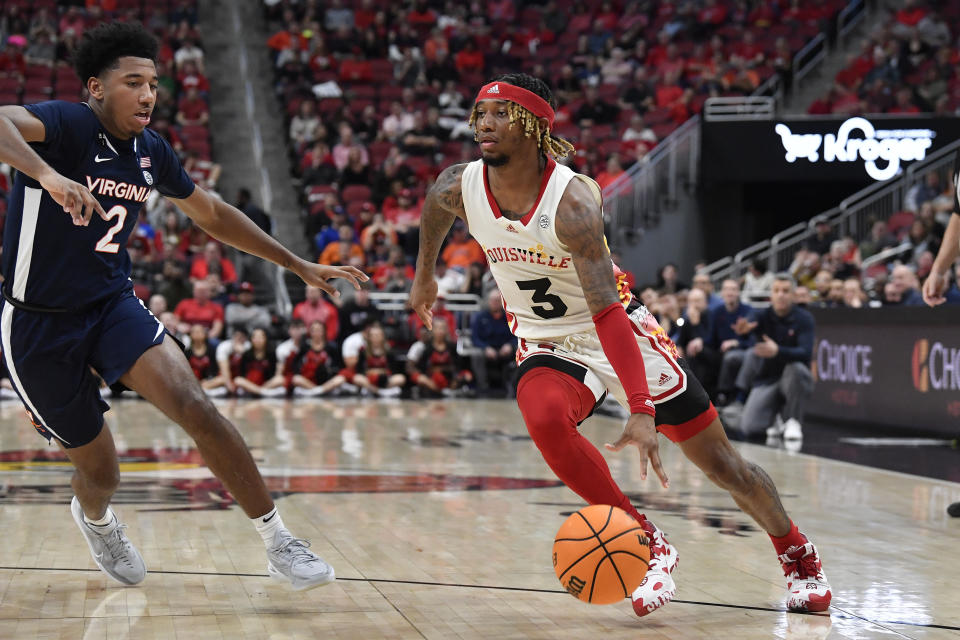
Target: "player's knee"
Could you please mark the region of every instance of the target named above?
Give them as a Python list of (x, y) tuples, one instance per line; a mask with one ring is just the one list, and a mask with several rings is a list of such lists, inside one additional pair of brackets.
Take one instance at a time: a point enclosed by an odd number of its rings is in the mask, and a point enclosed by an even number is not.
[(179, 399), (176, 415), (176, 421), (193, 436), (216, 426), (219, 422), (219, 414), (205, 393), (201, 391), (197, 392), (186, 392)]
[(534, 379), (526, 383), (522, 378), (518, 389), (517, 400), (529, 433), (539, 448), (545, 440), (556, 440), (562, 438), (564, 429), (575, 428), (575, 424), (570, 418), (572, 411), (570, 395), (563, 385), (545, 383), (544, 378)]
[(76, 473), (75, 480), (81, 481), (86, 491), (93, 491), (99, 494), (106, 495), (112, 495), (116, 490), (120, 483), (120, 477), (119, 466), (115, 464), (107, 464), (93, 468), (76, 469)]

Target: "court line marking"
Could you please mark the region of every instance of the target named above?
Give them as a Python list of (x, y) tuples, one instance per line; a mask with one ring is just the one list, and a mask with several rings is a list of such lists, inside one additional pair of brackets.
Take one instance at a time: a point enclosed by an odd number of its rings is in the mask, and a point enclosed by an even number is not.
[[(569, 595), (564, 590), (523, 587), (452, 583), (426, 581), (356, 577), (336, 577), (336, 581), (378, 583), (497, 590)], [(873, 620), (848, 611), (836, 605), (830, 607), (844, 616), (879, 626), (884, 624), (960, 631), (960, 626), (955, 626), (939, 624), (889, 620)], [(787, 609), (690, 600), (674, 599), (673, 603), (778, 613), (790, 613)], [(269, 578), (268, 574), (252, 573), (163, 570), (150, 570), (147, 574)], [(101, 573), (100, 569), (84, 568), (27, 567), (0, 566), (0, 570), (23, 571), (41, 571)], [(795, 613), (795, 615), (823, 615), (814, 613)], [(902, 634), (893, 629), (887, 629), (892, 632)]]

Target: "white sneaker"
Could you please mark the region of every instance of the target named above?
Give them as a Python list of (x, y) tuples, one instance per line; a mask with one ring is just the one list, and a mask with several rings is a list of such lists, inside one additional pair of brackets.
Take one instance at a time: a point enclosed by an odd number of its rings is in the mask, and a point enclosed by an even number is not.
[(378, 397), (384, 398), (397, 397), (401, 395), (402, 389), (399, 387), (392, 387), (388, 388), (378, 389)]
[(667, 541), (662, 531), (647, 520), (653, 529), (652, 533), (648, 531), (651, 556), (648, 571), (642, 582), (633, 593), (631, 597), (634, 610), (638, 616), (643, 617), (660, 608), (672, 600), (676, 592), (676, 586), (671, 574), (677, 567), (679, 560), (677, 549)]
[(293, 589), (298, 591), (310, 589), (328, 584), (335, 580), (335, 573), (333, 568), (309, 549), (309, 541), (296, 538), (287, 530), (281, 529), (275, 534), (273, 547), (267, 551), (268, 561), (268, 573), (273, 579), (290, 584)]
[(803, 437), (801, 424), (794, 418), (789, 418), (784, 422), (783, 437), (786, 440), (801, 440)]
[(146, 567), (140, 554), (123, 532), (127, 526), (118, 522), (114, 513), (114, 523), (101, 527), (90, 525), (85, 521), (83, 511), (78, 499), (74, 496), (71, 503), (71, 511), (73, 518), (83, 534), (93, 557), (99, 568), (111, 578), (123, 584), (134, 585), (142, 581), (146, 574)]
[(831, 588), (826, 578), (815, 546), (808, 541), (801, 547), (794, 546), (778, 557), (787, 580), (787, 592), (786, 605), (788, 610), (796, 612), (820, 612), (828, 609), (832, 599)]
[(777, 438), (782, 437), (784, 430), (784, 423), (780, 415), (778, 413), (775, 418), (774, 424), (767, 429), (766, 434), (768, 438)]
[(212, 398), (225, 397), (228, 393), (228, 389), (224, 386), (221, 386), (213, 388), (204, 390), (207, 396)]
[(285, 387), (273, 387), (271, 388), (266, 388), (262, 389), (261, 394), (262, 397), (281, 397), (286, 395), (287, 391)]

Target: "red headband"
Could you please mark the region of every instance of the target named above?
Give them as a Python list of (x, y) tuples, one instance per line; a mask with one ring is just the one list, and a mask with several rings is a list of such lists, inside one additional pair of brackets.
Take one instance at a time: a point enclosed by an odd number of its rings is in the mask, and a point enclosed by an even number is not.
[(500, 81), (494, 81), (482, 87), (479, 92), (475, 102), (479, 103), (482, 100), (504, 100), (513, 102), (523, 107), (538, 117), (542, 117), (548, 119), (548, 127), (552, 128), (556, 114), (547, 101), (538, 95), (528, 90)]

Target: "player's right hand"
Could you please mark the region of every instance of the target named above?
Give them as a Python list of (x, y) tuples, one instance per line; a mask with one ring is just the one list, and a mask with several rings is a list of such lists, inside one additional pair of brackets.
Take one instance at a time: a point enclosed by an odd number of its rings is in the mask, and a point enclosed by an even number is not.
[(432, 277), (428, 279), (426, 278), (415, 277), (409, 296), (409, 303), (411, 307), (417, 314), (428, 330), (432, 330), (432, 308), (438, 296), (438, 285), (436, 279)]
[(107, 215), (98, 201), (86, 186), (69, 179), (52, 170), (38, 178), (41, 185), (72, 219), (75, 226), (87, 226), (95, 211), (104, 220), (108, 219)]
[(944, 292), (946, 291), (948, 280), (946, 273), (940, 273), (934, 270), (932, 271), (924, 282), (922, 289), (922, 296), (925, 303), (929, 306), (934, 307), (945, 302)]
[(663, 487), (669, 489), (669, 480), (659, 457), (658, 436), (653, 416), (643, 413), (633, 413), (625, 425), (621, 437), (614, 443), (605, 445), (606, 449), (616, 452), (631, 444), (638, 448), (641, 458), (641, 479), (645, 481), (647, 474), (647, 461), (649, 460)]

